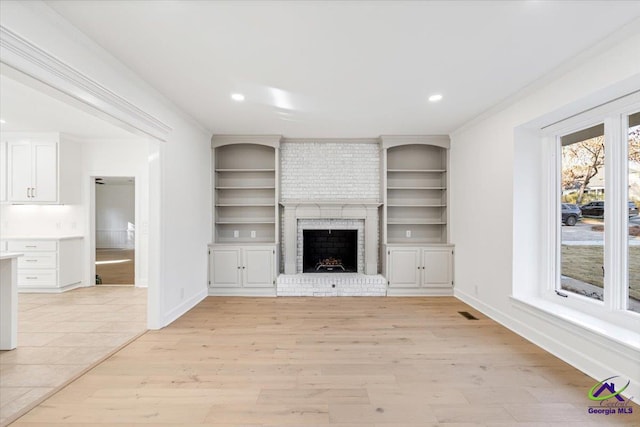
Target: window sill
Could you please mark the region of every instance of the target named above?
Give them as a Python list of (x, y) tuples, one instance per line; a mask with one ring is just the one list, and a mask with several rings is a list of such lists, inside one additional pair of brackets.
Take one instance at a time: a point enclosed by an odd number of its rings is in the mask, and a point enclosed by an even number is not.
[(544, 320), (554, 323), (572, 333), (575, 333), (575, 328), (571, 328), (570, 325), (581, 329), (585, 331), (584, 337), (589, 339), (588, 332), (603, 338), (610, 340), (626, 348), (640, 352), (640, 333), (633, 330), (622, 327), (617, 324), (601, 319), (597, 317), (563, 305), (551, 302), (543, 298), (530, 296), (526, 297), (517, 297), (511, 296), (514, 307)]

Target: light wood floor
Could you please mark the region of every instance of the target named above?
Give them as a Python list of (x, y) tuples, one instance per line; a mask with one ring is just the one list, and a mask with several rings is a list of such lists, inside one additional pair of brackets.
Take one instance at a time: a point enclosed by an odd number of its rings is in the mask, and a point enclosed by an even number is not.
[[(587, 393), (596, 381), (452, 298), (209, 298), (165, 329), (148, 332), (21, 418), (15, 426), (109, 425), (254, 426), (402, 426), (563, 426), (640, 425), (639, 408), (634, 404), (634, 415), (589, 415)], [(470, 311), (481, 320), (465, 320), (457, 311)]]
[(146, 290), (132, 287), (95, 287), (81, 288), (60, 294), (30, 294), (20, 293), (18, 297), (18, 348), (10, 351), (0, 351), (0, 425), (4, 425), (10, 420), (34, 405), (130, 340), (146, 330)]
[[(102, 280), (102, 284), (115, 285), (133, 285), (135, 280), (134, 272), (135, 264), (135, 251), (130, 249), (96, 249), (96, 274), (100, 276)], [(100, 264), (105, 261), (119, 261), (116, 263), (112, 263)]]

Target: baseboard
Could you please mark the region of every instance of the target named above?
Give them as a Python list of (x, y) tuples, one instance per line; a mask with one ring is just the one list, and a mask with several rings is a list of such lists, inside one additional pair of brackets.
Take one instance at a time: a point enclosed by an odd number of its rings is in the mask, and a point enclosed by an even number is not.
[(431, 296), (435, 297), (440, 296), (453, 296), (454, 294), (452, 287), (432, 288), (395, 288), (387, 287), (387, 296), (394, 297), (394, 296), (405, 297), (418, 296), (416, 297), (425, 296)]
[(189, 298), (176, 307), (165, 314), (163, 316), (161, 327), (165, 327), (172, 323), (183, 315), (188, 311), (194, 307), (205, 298), (208, 296), (206, 290), (202, 290), (190, 298)]
[[(640, 399), (640, 379), (634, 377), (634, 372), (618, 372), (619, 366), (610, 366), (589, 356), (588, 352), (581, 351), (577, 348), (535, 328), (525, 322), (497, 310), (467, 293), (457, 289), (453, 292), (455, 297), (541, 348), (569, 364), (597, 381), (614, 376), (618, 376), (631, 380), (631, 384), (622, 395), (638, 403)], [(583, 340), (587, 346), (597, 345), (604, 351), (610, 351), (613, 356), (626, 358), (632, 367), (637, 361), (636, 356), (632, 350), (625, 352), (610, 349), (615, 343), (603, 337), (593, 335), (586, 339), (584, 329), (551, 315), (542, 312), (534, 313), (522, 310), (523, 314), (530, 315), (549, 324), (550, 329), (561, 328), (570, 333), (576, 338)], [(585, 390), (585, 406), (589, 402), (586, 397), (587, 390)]]
[(76, 289), (83, 286), (82, 281), (77, 283), (70, 284), (63, 287), (54, 287), (56, 288), (48, 287), (22, 287), (18, 286), (18, 293), (61, 293)]
[(210, 287), (208, 290), (208, 296), (231, 296), (254, 297), (276, 297), (276, 292), (275, 288), (271, 287), (259, 288), (214, 288)]

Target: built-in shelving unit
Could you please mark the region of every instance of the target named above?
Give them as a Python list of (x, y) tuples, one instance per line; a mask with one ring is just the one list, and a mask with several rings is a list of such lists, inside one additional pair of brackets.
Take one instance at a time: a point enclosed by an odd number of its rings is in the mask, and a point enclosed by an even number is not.
[(409, 143), (388, 148), (386, 155), (386, 243), (447, 243), (447, 209), (446, 149), (440, 146)]
[(387, 295), (402, 296), (449, 295), (453, 294), (453, 245), (449, 242), (448, 229), (448, 150), (450, 142), (446, 135), (423, 136), (397, 136), (381, 136), (382, 156), (382, 189), (383, 204), (382, 251), (383, 256), (382, 271), (387, 280)]
[(242, 143), (233, 143), (214, 147), (214, 213), (215, 229), (214, 242), (239, 244), (250, 243), (276, 243), (277, 208), (276, 149), (272, 146), (242, 140)]

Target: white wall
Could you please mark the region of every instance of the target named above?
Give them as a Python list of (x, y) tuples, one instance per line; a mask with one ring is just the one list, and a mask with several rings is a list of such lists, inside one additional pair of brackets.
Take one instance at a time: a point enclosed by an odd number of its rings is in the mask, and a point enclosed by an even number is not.
[(528, 310), (510, 298), (514, 282), (532, 291), (543, 281), (539, 257), (540, 235), (546, 231), (541, 228), (539, 198), (542, 182), (540, 141), (520, 126), (547, 115), (547, 119), (566, 117), (609, 98), (614, 98), (635, 85), (640, 75), (640, 38), (637, 29), (600, 46), (592, 54), (575, 60), (570, 69), (510, 105), (472, 122), (451, 135), (450, 170), (451, 239), (455, 246), (455, 295), (592, 376), (601, 380), (616, 373), (628, 377), (636, 386), (631, 395), (639, 396), (640, 372), (640, 353), (613, 340), (534, 310)]
[(96, 184), (95, 190), (96, 218), (96, 248), (109, 248), (132, 249), (135, 239), (135, 233), (129, 233), (135, 230), (135, 187), (134, 183), (123, 183), (121, 184)]
[(85, 219), (83, 205), (76, 205), (0, 205), (0, 233), (3, 238), (13, 236), (26, 236), (35, 235), (49, 237), (65, 235), (84, 235)]
[[(0, 23), (4, 26), (110, 91), (124, 98), (144, 112), (159, 120), (171, 129), (166, 142), (150, 141), (147, 162), (149, 170), (149, 325), (153, 329), (164, 326), (184, 313), (206, 296), (207, 244), (211, 235), (210, 170), (210, 133), (163, 97), (124, 65), (41, 2), (1, 2)], [(61, 89), (75, 83), (58, 79), (53, 73), (43, 69), (34, 61), (24, 61), (15, 66), (27, 74), (36, 75), (46, 83)], [(94, 106), (102, 105), (99, 100), (85, 99), (85, 103)]]
[[(97, 198), (95, 192), (96, 187), (106, 187), (94, 185), (94, 178), (102, 176), (125, 177), (135, 177), (135, 205), (134, 210), (136, 229), (135, 286), (148, 286), (149, 280), (149, 220), (150, 205), (149, 189), (150, 185), (149, 174), (149, 142), (141, 138), (134, 138), (129, 140), (115, 140), (111, 139), (89, 140), (81, 141), (82, 153), (82, 181), (83, 199), (85, 204), (84, 215), (86, 246), (87, 244), (86, 265), (93, 266), (95, 262), (95, 253), (92, 248), (91, 241), (95, 246), (95, 235), (92, 231), (92, 222), (94, 230), (100, 226), (96, 222), (95, 207), (90, 204)], [(87, 284), (95, 274), (94, 269), (88, 269), (87, 274)]]

